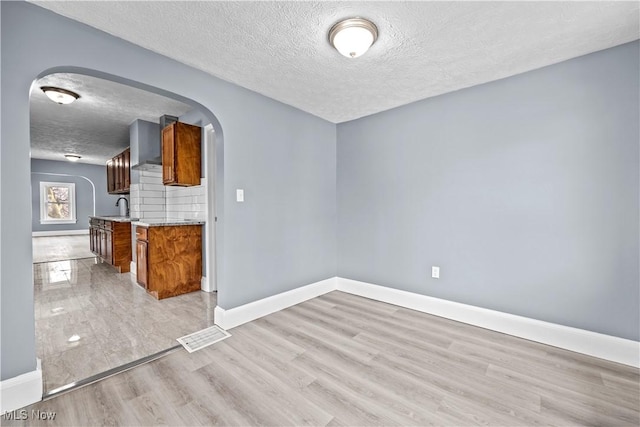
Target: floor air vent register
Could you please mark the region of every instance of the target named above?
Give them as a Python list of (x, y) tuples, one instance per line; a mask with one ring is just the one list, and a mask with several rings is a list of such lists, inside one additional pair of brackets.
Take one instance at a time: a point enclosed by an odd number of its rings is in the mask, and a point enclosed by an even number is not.
[(193, 333), (179, 338), (176, 340), (190, 353), (192, 353), (227, 338), (232, 335), (219, 327), (214, 325), (210, 327)]

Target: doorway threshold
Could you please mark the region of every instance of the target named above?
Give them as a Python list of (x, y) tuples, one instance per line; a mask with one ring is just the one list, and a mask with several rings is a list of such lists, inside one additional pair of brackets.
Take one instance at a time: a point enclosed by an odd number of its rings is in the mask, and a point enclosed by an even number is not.
[(42, 401), (50, 400), (58, 396), (97, 382), (126, 371), (161, 358), (183, 348), (183, 345), (176, 345), (166, 349), (145, 357), (133, 361), (108, 370), (91, 376), (87, 378), (59, 387), (49, 391), (43, 394)]

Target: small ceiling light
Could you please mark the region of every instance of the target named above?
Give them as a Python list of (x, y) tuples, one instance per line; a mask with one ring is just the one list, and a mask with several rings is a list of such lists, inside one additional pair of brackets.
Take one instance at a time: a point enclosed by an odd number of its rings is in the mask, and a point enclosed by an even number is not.
[(66, 154), (64, 155), (66, 159), (73, 162), (77, 162), (81, 157), (80, 155), (70, 154)]
[(44, 86), (40, 88), (47, 95), (49, 99), (59, 104), (69, 104), (73, 102), (80, 97), (77, 93), (65, 89), (54, 87), (48, 86)]
[(371, 21), (361, 18), (350, 18), (336, 23), (331, 29), (329, 33), (329, 42), (343, 55), (350, 58), (355, 58), (360, 56), (365, 53), (376, 40), (378, 35), (377, 27)]

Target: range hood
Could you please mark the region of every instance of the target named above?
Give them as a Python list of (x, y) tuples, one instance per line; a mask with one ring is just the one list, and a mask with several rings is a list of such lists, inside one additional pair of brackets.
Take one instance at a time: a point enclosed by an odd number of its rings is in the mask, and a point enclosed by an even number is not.
[(149, 159), (132, 166), (131, 167), (132, 170), (145, 171), (160, 171), (162, 166), (162, 160), (160, 156), (155, 158)]
[(162, 165), (161, 148), (161, 130), (168, 125), (174, 122), (178, 121), (178, 117), (166, 115), (160, 117), (159, 124), (154, 123), (143, 120), (135, 120), (130, 126), (130, 147), (132, 170), (145, 171), (159, 171)]

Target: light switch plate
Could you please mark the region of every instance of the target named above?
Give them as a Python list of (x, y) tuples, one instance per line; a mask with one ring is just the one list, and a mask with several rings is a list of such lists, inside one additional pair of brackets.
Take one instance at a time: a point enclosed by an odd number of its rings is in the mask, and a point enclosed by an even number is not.
[(236, 196), (237, 202), (244, 202), (244, 190), (242, 189), (237, 189), (236, 192)]

